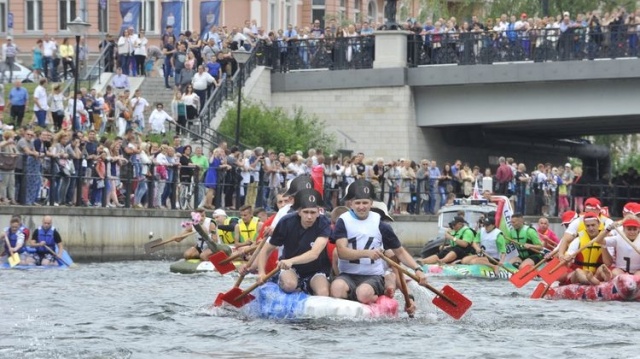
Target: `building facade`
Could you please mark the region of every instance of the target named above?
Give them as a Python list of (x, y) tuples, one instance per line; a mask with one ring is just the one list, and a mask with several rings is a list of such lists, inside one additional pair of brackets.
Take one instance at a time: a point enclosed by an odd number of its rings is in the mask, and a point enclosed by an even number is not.
[[(115, 35), (119, 33), (122, 17), (120, 13), (120, 2), (141, 1), (140, 28), (144, 28), (150, 39), (159, 38), (162, 31), (161, 26), (162, 0), (0, 0), (0, 37), (12, 36), (24, 55), (29, 52), (38, 39), (48, 35), (60, 39), (76, 36), (67, 30), (66, 24), (79, 16), (85, 21), (91, 24), (87, 37), (90, 50), (96, 52), (99, 41), (108, 33)], [(267, 30), (285, 29), (288, 23), (298, 26), (308, 26), (315, 18), (323, 22), (331, 18), (343, 23), (347, 22), (366, 21), (382, 24), (385, 0), (220, 0), (219, 23), (228, 27), (243, 26), (245, 20), (256, 20), (257, 24)], [(200, 27), (199, 11), (201, 2), (211, 0), (183, 0), (182, 29), (199, 31)]]

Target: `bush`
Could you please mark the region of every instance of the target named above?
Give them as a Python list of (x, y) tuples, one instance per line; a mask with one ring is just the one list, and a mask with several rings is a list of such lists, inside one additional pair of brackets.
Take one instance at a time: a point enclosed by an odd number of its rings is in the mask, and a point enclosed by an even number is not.
[[(295, 108), (292, 115), (287, 114), (284, 109), (278, 107), (272, 109), (265, 106), (244, 102), (241, 110), (240, 133), (240, 143), (247, 145), (264, 147), (288, 154), (292, 154), (297, 150), (305, 150), (311, 148), (321, 149), (326, 153), (331, 153), (335, 148), (335, 135), (326, 133), (324, 121), (320, 121), (317, 117), (306, 114), (301, 108)], [(218, 128), (218, 132), (235, 139), (237, 115), (237, 109), (235, 108), (229, 111)]]

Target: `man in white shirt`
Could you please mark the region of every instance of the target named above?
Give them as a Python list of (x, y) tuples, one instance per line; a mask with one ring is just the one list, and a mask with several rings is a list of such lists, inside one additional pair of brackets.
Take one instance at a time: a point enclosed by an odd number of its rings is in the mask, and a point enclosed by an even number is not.
[(137, 123), (140, 130), (144, 129), (144, 112), (145, 108), (149, 106), (148, 101), (141, 96), (141, 90), (137, 89), (134, 93), (134, 95), (130, 102), (132, 108), (132, 112), (133, 122)]
[(198, 96), (200, 100), (201, 104), (205, 105), (207, 99), (208, 87), (212, 84), (217, 85), (216, 79), (207, 72), (205, 70), (204, 66), (200, 65), (198, 68), (198, 72), (193, 75), (192, 82), (192, 86), (195, 92)]
[(47, 114), (49, 110), (48, 101), (48, 97), (46, 89), (47, 79), (42, 77), (39, 82), (39, 85), (35, 88), (33, 98), (34, 96), (34, 105), (33, 110), (35, 114), (37, 120), (38, 126), (42, 128), (46, 128), (46, 120)]
[(165, 134), (165, 129), (164, 122), (166, 121), (175, 122), (173, 118), (164, 111), (162, 102), (156, 104), (156, 109), (153, 110), (149, 118), (149, 123), (151, 127), (151, 133)]

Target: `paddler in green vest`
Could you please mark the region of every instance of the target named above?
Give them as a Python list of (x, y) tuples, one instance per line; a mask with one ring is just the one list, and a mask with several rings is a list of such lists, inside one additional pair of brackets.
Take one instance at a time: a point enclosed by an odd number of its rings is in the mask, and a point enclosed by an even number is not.
[(517, 267), (528, 265), (533, 266), (543, 259), (542, 251), (543, 249), (543, 243), (540, 241), (537, 230), (529, 226), (524, 224), (524, 218), (522, 213), (516, 213), (512, 215), (511, 221), (513, 228), (510, 230), (509, 237), (513, 240), (519, 243), (516, 247), (519, 253), (518, 257), (512, 259), (512, 264)]
[(456, 216), (449, 224), (450, 230), (445, 231), (445, 240), (449, 241), (450, 244), (441, 249), (439, 253), (419, 260), (422, 264), (437, 264), (450, 263), (463, 258), (471, 253), (472, 244), (475, 238), (475, 233), (468, 225), (463, 216)]

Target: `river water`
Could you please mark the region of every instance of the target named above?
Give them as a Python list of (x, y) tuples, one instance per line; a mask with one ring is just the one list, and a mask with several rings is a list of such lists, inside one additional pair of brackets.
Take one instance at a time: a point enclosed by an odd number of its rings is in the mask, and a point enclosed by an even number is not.
[(431, 283), (438, 288), (448, 283), (471, 299), (474, 304), (461, 321), (455, 321), (430, 304), (431, 295), (414, 286), (419, 312), (413, 320), (403, 315), (396, 319), (360, 321), (346, 320), (271, 320), (250, 318), (230, 310), (209, 308), (216, 295), (231, 288), (236, 278), (212, 273), (193, 275), (177, 275), (169, 272), (169, 262), (159, 261), (84, 264), (69, 270), (0, 270), (0, 358), (329, 358), (639, 358), (637, 334), (640, 329), (640, 304), (635, 303), (532, 300), (528, 298), (536, 283), (517, 289), (508, 281), (432, 278)]

